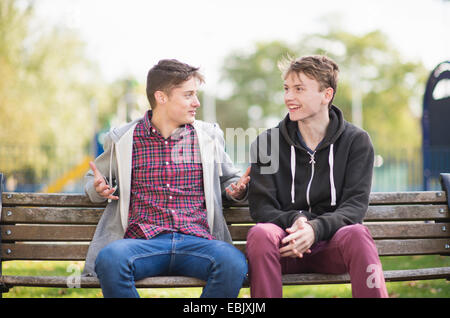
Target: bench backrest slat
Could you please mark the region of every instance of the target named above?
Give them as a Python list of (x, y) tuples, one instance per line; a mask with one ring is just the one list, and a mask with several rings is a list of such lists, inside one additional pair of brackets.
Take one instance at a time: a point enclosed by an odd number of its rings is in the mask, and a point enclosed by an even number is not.
[(107, 203), (92, 203), (86, 195), (82, 194), (51, 193), (26, 193), (4, 192), (3, 195), (3, 206), (45, 206), (49, 207), (53, 206), (74, 207), (104, 207)]
[[(84, 260), (88, 247), (88, 243), (82, 244), (62, 244), (48, 243), (24, 244), (2, 243), (2, 253), (4, 261), (13, 260)], [(448, 243), (448, 239), (409, 239), (405, 240), (374, 240), (380, 256), (416, 255), (439, 254), (448, 254), (449, 250), (445, 247)], [(245, 253), (245, 242), (236, 242), (235, 246)]]
[[(450, 220), (450, 214), (447, 205), (439, 204), (432, 205), (428, 204), (413, 205), (409, 204), (410, 205), (375, 205), (369, 206), (368, 210), (364, 219), (365, 222), (378, 221), (408, 221), (431, 220), (442, 220), (440, 221)], [(224, 214), (228, 223), (254, 223), (254, 222), (249, 213), (249, 208), (239, 207), (241, 208), (224, 208)]]
[[(2, 237), (4, 242), (37, 241), (65, 241), (69, 242), (90, 241), (94, 235), (95, 229), (95, 225), (88, 225), (84, 226), (76, 225), (29, 225), (24, 224), (20, 225), (1, 225)], [(450, 223), (428, 223), (424, 224), (410, 223), (402, 223), (398, 224), (394, 223), (369, 223), (365, 224), (370, 231), (374, 239), (386, 239), (441, 238), (450, 238)], [(243, 225), (239, 226), (228, 226), (232, 237), (236, 241), (245, 241), (248, 231), (252, 225)]]
[[(364, 224), (369, 230), (375, 240), (380, 239), (399, 239), (430, 238), (450, 238), (450, 223), (430, 223), (422, 224), (410, 223), (412, 224), (404, 223), (397, 224), (393, 223), (382, 223), (378, 224), (368, 223)], [(251, 227), (251, 225), (243, 226), (233, 226), (229, 227), (233, 240), (245, 241), (248, 231)]]
[[(16, 223), (47, 224), (97, 224), (103, 212), (103, 208), (48, 207), (11, 207), (3, 207), (1, 218), (1, 223), (10, 224)], [(446, 205), (417, 205), (383, 206), (370, 206), (366, 214), (364, 221), (404, 221), (427, 220), (439, 220), (444, 221), (450, 219), (450, 214)], [(224, 214), (228, 224), (250, 223), (254, 222), (249, 213), (248, 208), (240, 207), (242, 208), (230, 208), (224, 209)]]
[(4, 261), (11, 260), (76, 260), (84, 260), (88, 249), (88, 243), (84, 244), (55, 244), (47, 243), (25, 244), (2, 243), (2, 258)]
[[(4, 192), (2, 196), (3, 202), (3, 206), (17, 205), (26, 206), (71, 206), (82, 207), (105, 206), (107, 203), (93, 203), (88, 199), (86, 195), (82, 194), (50, 193), (26, 193)], [(446, 196), (444, 191), (419, 191), (415, 192), (374, 192), (370, 194), (370, 205), (385, 204), (399, 204), (422, 203), (446, 204)], [(233, 204), (233, 206), (248, 206), (248, 203), (244, 202), (239, 204)]]
[(1, 223), (9, 224), (20, 223), (43, 224), (89, 224), (96, 225), (100, 219), (103, 212), (104, 208), (92, 208), (58, 207), (18, 207), (4, 207), (1, 216)]
[(369, 203), (370, 205), (385, 204), (401, 204), (422, 203), (438, 204), (437, 203), (447, 204), (445, 191), (413, 191), (411, 192), (373, 192), (370, 194)]
[(77, 225), (5, 225), (1, 226), (3, 242), (36, 241), (66, 241), (64, 242), (92, 241), (96, 226), (94, 225), (81, 226)]

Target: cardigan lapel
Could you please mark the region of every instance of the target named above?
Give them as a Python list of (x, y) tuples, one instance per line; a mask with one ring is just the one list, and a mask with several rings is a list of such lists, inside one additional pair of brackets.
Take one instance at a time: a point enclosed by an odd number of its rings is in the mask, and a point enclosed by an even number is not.
[(210, 233), (213, 233), (214, 217), (214, 164), (215, 144), (213, 138), (201, 128), (199, 122), (195, 121), (193, 125), (196, 131), (200, 150), (203, 173), (204, 193), (207, 212), (207, 217)]
[(119, 206), (122, 226), (125, 232), (128, 225), (129, 208), (130, 200), (131, 182), (132, 162), (133, 140), (133, 136), (135, 128), (137, 123), (136, 123), (125, 133), (115, 145), (116, 156), (119, 185), (120, 190), (119, 201)]

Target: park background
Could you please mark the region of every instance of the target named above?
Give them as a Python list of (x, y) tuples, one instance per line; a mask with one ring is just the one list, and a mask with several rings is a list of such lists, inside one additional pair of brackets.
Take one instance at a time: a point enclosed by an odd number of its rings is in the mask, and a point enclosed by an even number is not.
[[(278, 61), (284, 57), (317, 54), (328, 54), (341, 66), (340, 78), (335, 102), (343, 111), (345, 118), (369, 132), (375, 149), (373, 191), (408, 191), (441, 189), (437, 178), (424, 182), (422, 117), (425, 88), (431, 72), (450, 57), (450, 1), (441, 0), (387, 1), (299, 1), (284, 0), (272, 1), (237, 0), (221, 1), (194, 0), (190, 1), (22, 0), (0, 0), (0, 172), (5, 175), (5, 191), (48, 192), (83, 192), (82, 177), (88, 169), (88, 162), (102, 151), (102, 137), (110, 128), (142, 116), (149, 107), (145, 94), (146, 72), (162, 58), (174, 58), (199, 67), (207, 79), (200, 94), (202, 104), (197, 119), (218, 122), (222, 128), (272, 128), (286, 113)], [(450, 284), (444, 280), (388, 284), (390, 297), (450, 297)], [(47, 289), (15, 287), (6, 297), (101, 297), (100, 290)], [(350, 297), (350, 285), (332, 286), (286, 287), (286, 297)], [(390, 258), (383, 261), (384, 269), (406, 269), (428, 262), (436, 266), (449, 266), (449, 261), (440, 256)], [(199, 289), (159, 290), (141, 290), (142, 296), (163, 297), (197, 297)], [(66, 275), (67, 262), (42, 262), (39, 267), (51, 275)], [(27, 262), (6, 262), (3, 273), (13, 275), (32, 270)], [(436, 161), (442, 172), (449, 172), (449, 149)], [(448, 80), (440, 88), (440, 97), (449, 97), (450, 85)], [(229, 149), (233, 154), (247, 153), (251, 139), (240, 149)], [(247, 297), (249, 293), (244, 288), (240, 297)], [(240, 146), (233, 143), (227, 147)]]

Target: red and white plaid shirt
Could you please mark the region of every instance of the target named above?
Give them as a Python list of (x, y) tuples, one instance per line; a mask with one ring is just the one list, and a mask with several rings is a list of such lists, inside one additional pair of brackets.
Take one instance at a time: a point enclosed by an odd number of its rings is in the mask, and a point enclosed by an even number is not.
[(178, 232), (210, 239), (215, 239), (210, 233), (207, 219), (203, 183), (203, 174), (198, 141), (194, 127), (189, 124), (179, 128), (167, 139), (163, 138), (156, 128), (152, 127), (151, 120), (152, 112), (148, 111), (144, 117), (136, 126), (133, 139), (131, 192), (128, 227), (124, 238), (140, 238), (149, 239), (161, 233)]

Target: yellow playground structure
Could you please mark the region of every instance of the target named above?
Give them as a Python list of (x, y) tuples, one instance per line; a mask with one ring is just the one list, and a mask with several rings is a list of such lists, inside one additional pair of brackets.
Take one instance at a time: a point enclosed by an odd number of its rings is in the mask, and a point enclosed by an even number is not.
[(52, 193), (61, 192), (69, 183), (73, 182), (82, 178), (89, 169), (89, 162), (95, 159), (91, 156), (85, 156), (82, 161), (60, 177), (52, 183), (42, 189), (42, 192), (48, 193)]

